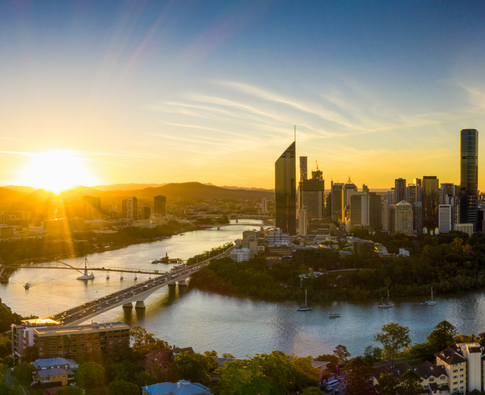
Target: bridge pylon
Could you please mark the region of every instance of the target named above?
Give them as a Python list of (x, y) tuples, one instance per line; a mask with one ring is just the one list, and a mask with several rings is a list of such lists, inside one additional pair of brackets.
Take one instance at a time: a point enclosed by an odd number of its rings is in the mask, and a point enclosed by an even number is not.
[(146, 307), (145, 303), (143, 302), (145, 301), (137, 301), (135, 307), (137, 309), (145, 309)]

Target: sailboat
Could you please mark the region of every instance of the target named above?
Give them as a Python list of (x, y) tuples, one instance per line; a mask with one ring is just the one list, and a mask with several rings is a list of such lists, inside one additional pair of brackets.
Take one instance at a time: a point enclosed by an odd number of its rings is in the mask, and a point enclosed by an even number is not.
[(87, 263), (87, 257), (85, 257), (84, 264), (85, 262), (84, 275), (77, 277), (78, 280), (90, 280), (95, 278), (94, 274), (92, 272), (90, 273), (88, 272)]
[(32, 286), (28, 283), (27, 282), (24, 286), (24, 287), (26, 290), (30, 288)]
[(389, 299), (389, 288), (387, 291), (387, 300), (385, 301), (381, 300), (381, 303), (379, 304), (379, 308), (393, 308), (394, 306), (394, 305)]
[(305, 305), (298, 308), (297, 311), (312, 311), (312, 309), (308, 307), (307, 306), (307, 291), (305, 288)]
[(433, 300), (433, 289), (431, 286), (431, 300), (429, 300), (423, 303), (429, 306), (433, 306), (437, 304), (437, 302)]

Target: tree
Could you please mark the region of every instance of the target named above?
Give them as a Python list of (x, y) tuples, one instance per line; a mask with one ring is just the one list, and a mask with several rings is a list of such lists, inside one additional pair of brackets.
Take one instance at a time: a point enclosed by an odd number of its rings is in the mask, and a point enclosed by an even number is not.
[(183, 376), (187, 380), (194, 382), (198, 382), (204, 385), (208, 385), (210, 382), (209, 370), (211, 366), (210, 367), (210, 362), (211, 358), (198, 353), (195, 353), (191, 355), (187, 352), (182, 353), (182, 354), (175, 357), (175, 362)]
[(139, 395), (140, 391), (139, 387), (133, 383), (122, 380), (115, 380), (109, 383), (109, 390), (111, 395)]
[(75, 374), (75, 378), (77, 383), (82, 387), (88, 389), (96, 388), (105, 384), (105, 368), (101, 365), (97, 363), (93, 362), (85, 362), (80, 365), (78, 370)]
[(13, 375), (21, 384), (26, 385), (30, 385), (32, 381), (32, 367), (30, 363), (26, 362), (23, 362), (19, 364), (14, 368)]
[(301, 394), (304, 395), (321, 395), (322, 393), (322, 392), (319, 388), (315, 387), (306, 387)]
[(329, 362), (329, 365), (327, 367), (328, 370), (332, 372), (334, 372), (336, 371), (336, 367), (338, 364), (338, 358), (334, 355), (328, 354), (324, 354), (319, 356), (314, 360), (320, 361)]
[(399, 379), (388, 373), (384, 373), (379, 379), (379, 387), (381, 391), (382, 391), (384, 395), (396, 395), (396, 390), (399, 384)]
[(262, 367), (260, 366), (252, 360), (246, 360), (242, 361), (234, 361), (228, 362), (221, 368), (216, 371), (220, 376), (220, 379), (214, 389), (216, 395), (268, 395), (272, 393), (271, 385), (265, 380)]
[(155, 337), (153, 333), (148, 333), (145, 329), (138, 326), (134, 326), (130, 332), (130, 337), (132, 345), (133, 350), (143, 356), (149, 352), (155, 350), (168, 348), (168, 343), (162, 340)]
[(403, 390), (402, 395), (416, 395), (422, 393), (421, 377), (417, 373), (412, 370), (408, 370), (399, 377), (399, 381)]
[(341, 345), (338, 345), (334, 351), (334, 355), (338, 358), (339, 363), (343, 364), (347, 363), (348, 359), (351, 355), (348, 351), (345, 346)]
[(369, 382), (369, 377), (372, 371), (371, 367), (367, 364), (363, 358), (358, 356), (354, 358), (350, 361), (346, 367), (348, 372), (347, 377), (347, 385), (346, 394), (351, 395), (367, 395), (370, 391), (372, 385), (370, 381)]
[(438, 352), (448, 347), (452, 343), (454, 338), (457, 334), (456, 327), (447, 321), (445, 320), (437, 324), (434, 329), (427, 338), (427, 340), (434, 353)]
[(409, 336), (409, 328), (405, 326), (402, 326), (396, 323), (391, 322), (388, 324), (386, 324), (381, 327), (382, 332), (375, 335), (374, 340), (379, 342), (383, 345), (384, 351), (388, 356), (390, 361), (393, 362), (398, 352), (403, 348), (412, 343)]
[(372, 347), (372, 345), (368, 345), (370, 346), (367, 346), (364, 352), (364, 360), (370, 365), (381, 360), (382, 356), (382, 350), (378, 347)]
[(236, 359), (232, 354), (228, 353), (223, 353), (222, 356), (222, 358), (229, 359)]
[(59, 389), (52, 394), (55, 395), (84, 395), (85, 393), (82, 389), (75, 387), (70, 386), (66, 386), (60, 389)]
[(32, 346), (25, 348), (24, 352), (22, 356), (22, 362), (28, 362), (30, 363), (35, 361), (40, 358), (39, 357), (38, 348), (35, 346)]

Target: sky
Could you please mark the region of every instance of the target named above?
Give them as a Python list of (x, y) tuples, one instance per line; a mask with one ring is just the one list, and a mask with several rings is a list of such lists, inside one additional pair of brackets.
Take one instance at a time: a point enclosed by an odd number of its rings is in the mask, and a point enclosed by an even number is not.
[[(358, 187), (391, 188), (396, 178), (412, 179), (434, 174), (443, 182), (459, 183), (459, 130), (470, 127), (485, 132), (485, 29), (483, 23), (485, 1), (182, 1), (0, 1), (0, 185), (26, 183), (39, 155), (49, 151), (64, 152), (79, 159), (91, 177), (78, 180), (84, 184), (199, 182), (233, 186), (274, 188), (274, 162), (293, 140), (293, 127), (297, 126), (297, 156), (308, 156), (309, 170), (322, 169), (327, 189), (332, 181), (345, 183), (349, 177)], [(479, 170), (479, 187), (485, 183), (485, 174)], [(60, 170), (65, 163), (61, 156), (55, 158)], [(480, 139), (479, 154), (484, 151), (485, 137)]]

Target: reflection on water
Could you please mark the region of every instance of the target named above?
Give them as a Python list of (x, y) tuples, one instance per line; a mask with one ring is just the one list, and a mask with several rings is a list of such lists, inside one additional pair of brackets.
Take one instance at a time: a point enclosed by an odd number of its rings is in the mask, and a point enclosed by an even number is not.
[[(437, 305), (432, 307), (422, 304), (427, 297), (393, 298), (395, 309), (379, 309), (376, 301), (354, 302), (332, 302), (315, 305), (308, 296), (313, 312), (296, 312), (297, 302), (273, 303), (208, 293), (177, 286), (160, 289), (145, 300), (146, 310), (116, 308), (94, 318), (96, 322), (123, 321), (131, 326), (140, 325), (169, 343), (184, 347), (192, 346), (196, 351), (215, 350), (219, 353), (228, 352), (238, 357), (277, 350), (304, 356), (331, 353), (339, 343), (345, 345), (353, 355), (362, 354), (366, 346), (373, 344), (373, 335), (379, 331), (382, 325), (392, 321), (410, 327), (410, 334), (413, 342), (422, 342), (438, 322), (446, 320), (456, 325), (460, 333), (477, 334), (485, 331), (485, 297), (483, 291), (457, 295), (436, 295)], [(0, 297), (15, 311), (25, 315), (47, 316), (135, 284), (134, 275), (125, 273), (122, 282), (118, 273), (111, 273), (108, 281), (104, 272), (95, 272), (96, 278), (86, 283), (76, 280), (77, 272), (66, 270), (23, 269), (16, 272), (8, 284), (0, 285)], [(220, 231), (212, 230), (192, 232), (166, 240), (147, 244), (135, 245), (119, 250), (89, 255), (90, 265), (97, 266), (156, 268), (165, 272), (171, 265), (151, 265), (150, 261), (167, 253), (173, 257), (186, 258), (239, 237), (248, 225), (226, 227)], [(341, 318), (331, 319), (327, 316), (332, 312), (340, 312)], [(82, 257), (65, 261), (77, 265), (82, 262)], [(25, 290), (22, 286), (27, 282), (34, 284), (31, 289)], [(138, 281), (145, 281), (148, 276), (138, 274)], [(253, 221), (255, 228), (260, 221)]]

